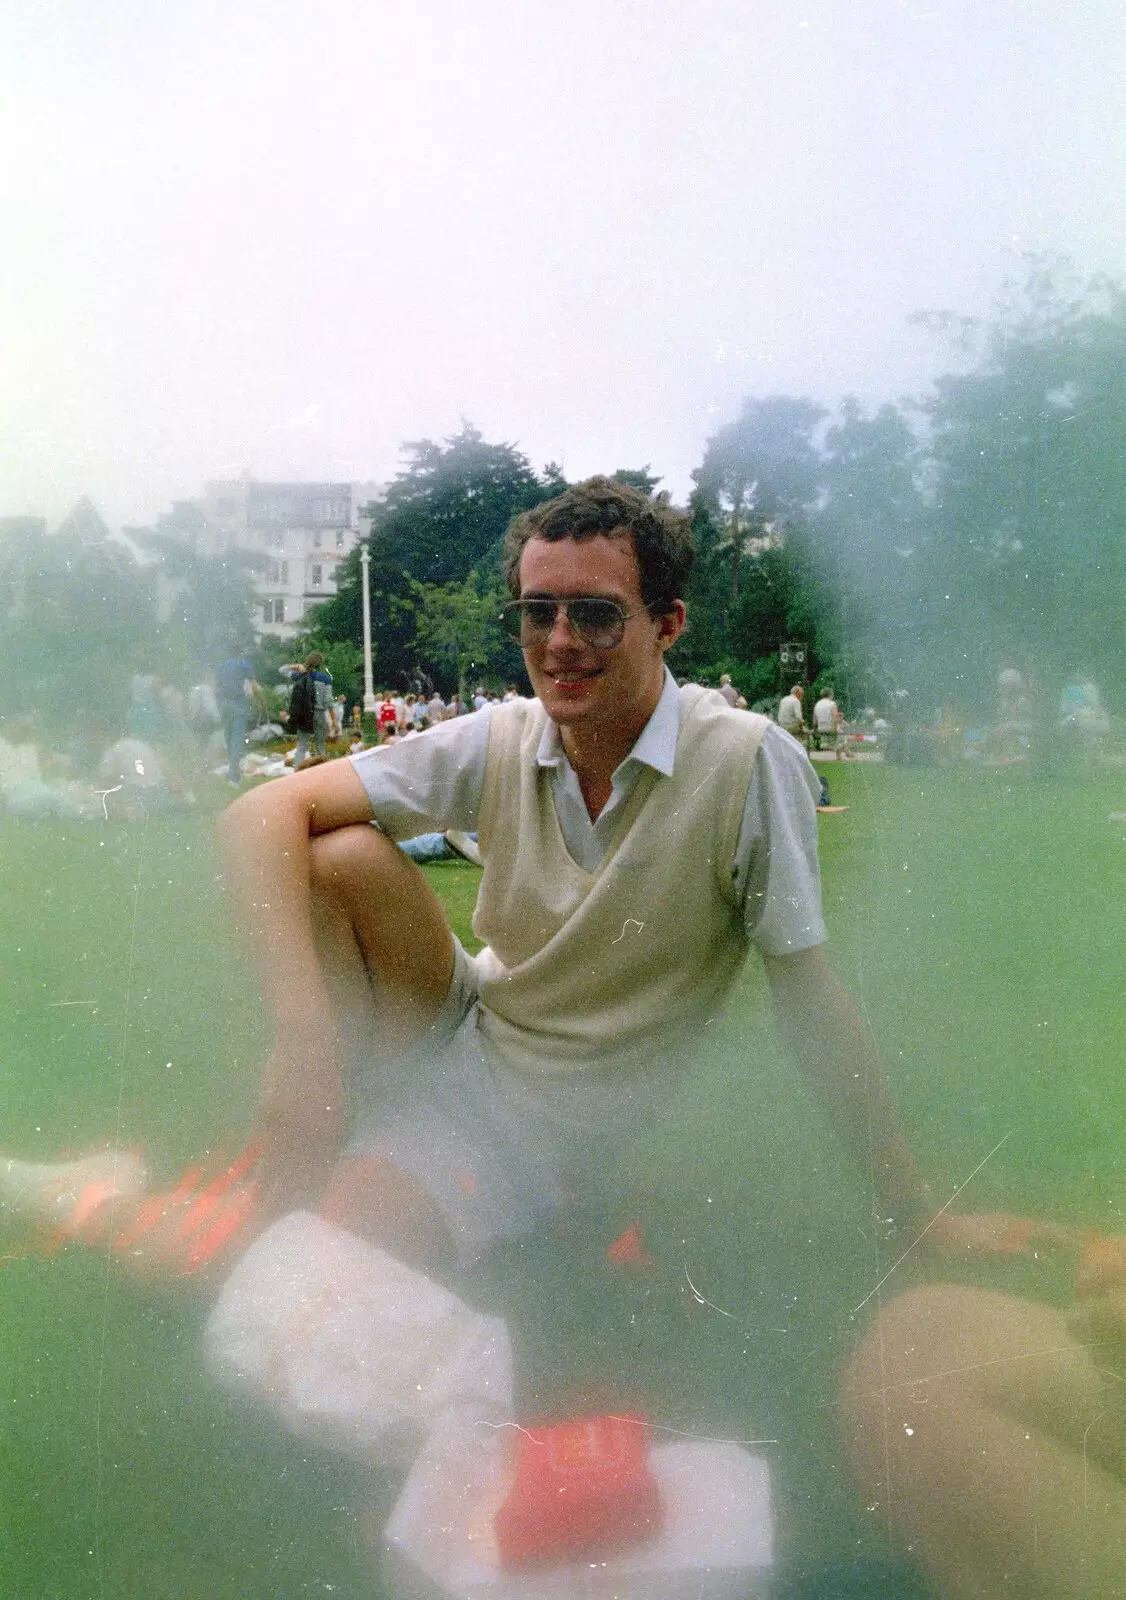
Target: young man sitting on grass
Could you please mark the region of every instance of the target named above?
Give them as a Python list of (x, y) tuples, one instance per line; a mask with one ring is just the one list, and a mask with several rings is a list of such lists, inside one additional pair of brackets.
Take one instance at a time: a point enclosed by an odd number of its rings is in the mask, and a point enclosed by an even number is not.
[[(568, 1194), (604, 1194), (631, 1143), (662, 1108), (739, 979), (752, 945), (763, 959), (779, 1024), (802, 1070), (876, 1190), (879, 1218), (952, 1253), (1002, 1248), (1008, 1219), (938, 1213), (903, 1140), (866, 1028), (826, 962), (816, 850), (817, 781), (802, 747), (768, 719), (732, 709), (718, 693), (674, 683), (664, 659), (685, 625), (684, 595), (693, 555), (688, 518), (630, 488), (597, 477), (516, 518), (506, 539), (507, 627), (521, 646), (536, 698), (496, 703), (398, 744), (361, 752), (240, 796), (219, 823), (231, 892), (275, 1024), (252, 1151), (211, 1184), (149, 1197), (144, 1169), (125, 1155), (101, 1157), (98, 1170), (7, 1168), (7, 1192), (86, 1238), (110, 1242), (127, 1265), (199, 1269), (220, 1280), (263, 1230), (294, 1212), (314, 1213), (420, 1272), (441, 1278), (550, 1218)], [(486, 948), (472, 959), (455, 939), (437, 897), (395, 841), (444, 829), (476, 834), (484, 865), (474, 925)]]

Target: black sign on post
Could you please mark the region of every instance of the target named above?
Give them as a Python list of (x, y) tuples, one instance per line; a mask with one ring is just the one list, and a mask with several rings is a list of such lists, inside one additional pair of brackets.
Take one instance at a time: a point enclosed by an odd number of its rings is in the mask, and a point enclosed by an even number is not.
[(807, 656), (807, 645), (799, 640), (781, 643), (779, 650), (781, 677), (799, 681), (804, 684), (806, 680)]

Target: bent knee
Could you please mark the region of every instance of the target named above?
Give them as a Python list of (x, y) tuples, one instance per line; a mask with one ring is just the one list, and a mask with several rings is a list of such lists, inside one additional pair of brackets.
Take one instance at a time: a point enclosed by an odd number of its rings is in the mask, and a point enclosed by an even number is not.
[(338, 893), (342, 885), (354, 883), (359, 877), (371, 875), (392, 867), (400, 853), (394, 843), (369, 822), (348, 825), (314, 837), (310, 842), (310, 882), (314, 889), (329, 893)]
[(994, 1403), (1002, 1401), (1015, 1373), (1027, 1384), (1040, 1376), (1039, 1367), (1046, 1360), (1057, 1369), (1078, 1351), (1061, 1314), (1051, 1307), (990, 1290), (957, 1286), (931, 1285), (914, 1288), (891, 1302), (876, 1318), (845, 1367), (841, 1388), (841, 1407), (855, 1422), (874, 1406), (885, 1407), (889, 1394), (907, 1395), (924, 1391), (932, 1399), (974, 1395)]

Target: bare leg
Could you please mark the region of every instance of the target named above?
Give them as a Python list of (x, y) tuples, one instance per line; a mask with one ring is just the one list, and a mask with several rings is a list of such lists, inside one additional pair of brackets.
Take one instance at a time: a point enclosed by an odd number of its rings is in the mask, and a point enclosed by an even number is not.
[(946, 1600), (989, 1600), (995, 1596), (1065, 1600), (1103, 1600), (1126, 1594), (1126, 1488), (1120, 1381), (1101, 1370), (1069, 1331), (1061, 1312), (984, 1290), (933, 1287), (911, 1291), (884, 1309), (848, 1366), (841, 1396), (847, 1445), (865, 1493), (882, 1511), (894, 1532), (922, 1557)]
[[(444, 910), (418, 867), (374, 828), (361, 824), (320, 837), (313, 843), (313, 887), (317, 934), (324, 964), (331, 978), (350, 1071), (395, 1059), (417, 1043), (440, 1015), (453, 972), (454, 944)], [(410, 1176), (370, 1156), (339, 1161), (321, 1208), (325, 1216), (419, 1269), (447, 1271), (457, 1255), (444, 1221), (426, 1192)]]
[[(330, 982), (347, 1073), (394, 1060), (417, 1043), (441, 1013), (453, 971), (454, 944), (444, 911), (420, 870), (378, 830), (363, 824), (321, 836), (313, 842), (311, 883), (318, 950)], [(41, 1166), (8, 1161), (0, 1175), (0, 1205), (90, 1245), (113, 1248), (127, 1270), (143, 1278), (189, 1275), (202, 1285), (218, 1282), (271, 1216), (253, 1205), (253, 1164), (248, 1164), (201, 1211), (199, 1194), (213, 1179), (152, 1194), (140, 1159), (112, 1150), (78, 1163)], [(304, 1202), (333, 1221), (424, 1271), (445, 1272), (456, 1258), (455, 1247), (439, 1211), (418, 1183), (386, 1162), (366, 1157), (340, 1160), (326, 1172), (323, 1189)]]
[(344, 1024), (350, 1068), (378, 1060), (391, 1061), (418, 1042), (439, 1015), (449, 987), (454, 961), (453, 939), (443, 908), (419, 868), (374, 827), (359, 824), (324, 835), (312, 841), (312, 886), (315, 922), (321, 961), (331, 981), (336, 1008)]

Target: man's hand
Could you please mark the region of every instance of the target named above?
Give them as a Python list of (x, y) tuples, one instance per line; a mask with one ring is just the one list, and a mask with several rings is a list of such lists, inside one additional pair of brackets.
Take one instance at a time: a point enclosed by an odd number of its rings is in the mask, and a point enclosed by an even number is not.
[(943, 1209), (929, 1223), (921, 1222), (915, 1235), (920, 1248), (944, 1259), (969, 1261), (1001, 1256), (1035, 1258), (1041, 1253), (1073, 1248), (1076, 1242), (1074, 1232), (1051, 1222), (1028, 1218), (1005, 1212), (964, 1213)]
[(1075, 1286), (1080, 1305), (1069, 1318), (1070, 1329), (1081, 1341), (1098, 1345), (1097, 1363), (1126, 1376), (1126, 1236), (1084, 1235)]

